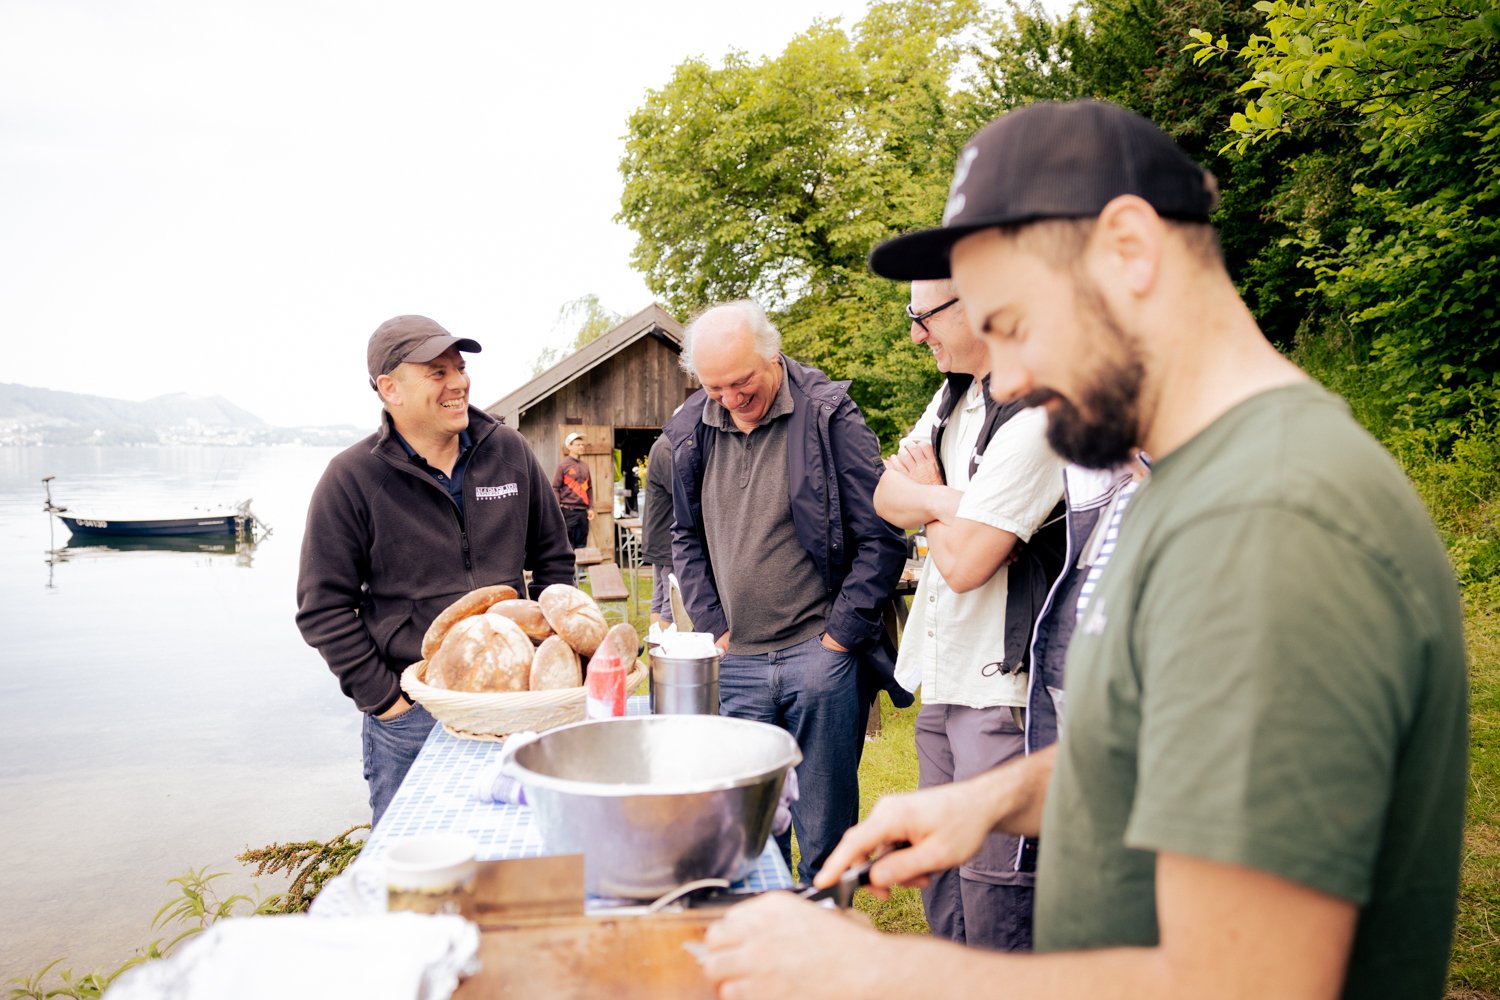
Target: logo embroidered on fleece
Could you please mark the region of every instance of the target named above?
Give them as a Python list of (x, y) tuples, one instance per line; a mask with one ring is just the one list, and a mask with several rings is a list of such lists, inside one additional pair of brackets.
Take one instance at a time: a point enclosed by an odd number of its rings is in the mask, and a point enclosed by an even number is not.
[(475, 495), (477, 500), (496, 499), (518, 496), (519, 492), (517, 483), (510, 483), (499, 486), (482, 486), (476, 487)]

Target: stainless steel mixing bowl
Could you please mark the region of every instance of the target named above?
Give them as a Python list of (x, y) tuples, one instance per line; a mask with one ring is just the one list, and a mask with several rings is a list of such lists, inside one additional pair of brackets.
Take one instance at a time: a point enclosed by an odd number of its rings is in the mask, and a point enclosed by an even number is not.
[(586, 890), (599, 896), (652, 899), (686, 882), (704, 878), (738, 879), (751, 869), (764, 848), (787, 771), (802, 760), (793, 737), (777, 727), (753, 721), (706, 715), (663, 715), (587, 721), (553, 729), (515, 751), (514, 772), (523, 785), (549, 852), (584, 854)]

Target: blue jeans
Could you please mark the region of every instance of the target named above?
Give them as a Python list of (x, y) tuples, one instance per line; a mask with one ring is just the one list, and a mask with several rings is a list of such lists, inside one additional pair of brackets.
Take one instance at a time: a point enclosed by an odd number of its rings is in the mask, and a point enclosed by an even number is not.
[(372, 812), (372, 829), (379, 821), (426, 740), (436, 720), (420, 705), (414, 704), (408, 711), (390, 721), (382, 721), (369, 714), (364, 715), (362, 735), (364, 774), (370, 789), (369, 799)]
[[(863, 721), (857, 684), (857, 659), (852, 653), (830, 651), (815, 637), (786, 649), (762, 654), (722, 656), (720, 667), (721, 714), (774, 724), (790, 733), (801, 748), (804, 761), (796, 768), (800, 798), (791, 808), (793, 826), (801, 852), (801, 878), (808, 882), (825, 861), (846, 830), (857, 821), (859, 800), (857, 767), (863, 739)], [(776, 839), (790, 868), (790, 832)]]

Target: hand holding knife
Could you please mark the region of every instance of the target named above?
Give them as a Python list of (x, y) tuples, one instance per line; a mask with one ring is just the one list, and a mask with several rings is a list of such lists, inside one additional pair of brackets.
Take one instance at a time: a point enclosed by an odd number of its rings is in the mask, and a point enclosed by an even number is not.
[(812, 902), (831, 901), (841, 910), (851, 907), (857, 889), (870, 883), (870, 872), (875, 863), (891, 852), (909, 847), (909, 843), (903, 841), (885, 845), (878, 849), (865, 861), (847, 868), (834, 884), (825, 888), (813, 887), (796, 892), (799, 898)]

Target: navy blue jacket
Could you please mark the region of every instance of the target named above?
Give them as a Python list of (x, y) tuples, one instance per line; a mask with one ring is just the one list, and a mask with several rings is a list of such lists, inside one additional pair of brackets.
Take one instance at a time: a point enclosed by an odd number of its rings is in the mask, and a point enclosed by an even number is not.
[[(787, 442), (790, 503), (796, 536), (813, 561), (833, 601), (824, 628), (828, 635), (857, 654), (861, 665), (861, 686), (867, 699), (884, 687), (899, 708), (912, 704), (912, 696), (893, 680), (895, 650), (881, 618), (904, 566), (906, 554), (902, 533), (875, 513), (872, 496), (882, 470), (878, 442), (847, 392), (849, 382), (829, 380), (821, 371), (781, 355), (793, 399)], [(718, 432), (701, 421), (706, 395), (701, 389), (692, 395), (663, 430), (672, 445), (673, 531), (673, 565), (694, 630), (718, 636), (728, 629), (702, 524), (701, 489), (707, 457)]]

